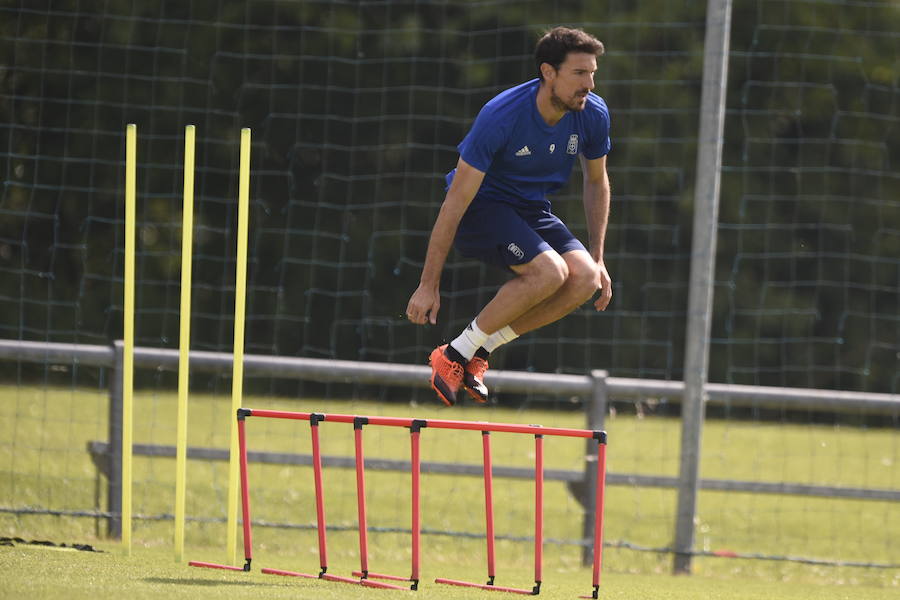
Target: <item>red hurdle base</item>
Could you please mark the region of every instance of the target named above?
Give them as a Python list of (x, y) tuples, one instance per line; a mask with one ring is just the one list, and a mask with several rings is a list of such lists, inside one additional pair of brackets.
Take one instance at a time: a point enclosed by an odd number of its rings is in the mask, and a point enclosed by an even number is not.
[(365, 587), (370, 587), (384, 589), (388, 589), (404, 591), (410, 591), (410, 588), (406, 587), (389, 584), (368, 579), (361, 579), (358, 583)]
[[(357, 579), (325, 573), (317, 575), (270, 568), (264, 568), (260, 571), (265, 574), (271, 574), (283, 576), (308, 578), (311, 579), (320, 579), (329, 581), (360, 585), (377, 588), (387, 589), (408, 590), (409, 588), (373, 581), (366, 579)], [(378, 576), (383, 578), (387, 578), (401, 580), (408, 580), (404, 578), (393, 576), (382, 576), (375, 574), (369, 574), (370, 577)], [(354, 572), (354, 576), (361, 577), (356, 572)]]
[(240, 571), (242, 572), (251, 570), (249, 560), (243, 567), (198, 561), (191, 561), (187, 564), (190, 566), (207, 568), (211, 568), (235, 571)]
[(592, 595), (588, 596), (584, 595), (578, 597), (581, 598), (589, 600), (597, 600), (599, 597), (599, 585), (594, 585)]
[(357, 579), (339, 576), (326, 573), (322, 574), (321, 578), (328, 581), (341, 582), (351, 584), (361, 585), (367, 587), (386, 589), (391, 589), (404, 591), (408, 591), (409, 588), (375, 581), (367, 579)]
[(485, 590), (520, 594), (527, 595), (537, 595), (539, 587), (536, 585), (534, 589), (526, 589), (514, 588), (485, 584), (479, 584), (471, 582), (440, 578), (433, 580), (437, 583), (466, 587), (472, 587)]
[(309, 574), (277, 569), (269, 568), (264, 568), (260, 571), (265, 574), (272, 574), (276, 575), (298, 577), (314, 579), (318, 579), (320, 575)]
[(369, 572), (365, 574), (359, 571), (353, 571), (352, 575), (356, 577), (365, 578), (384, 579), (388, 580), (401, 581), (414, 581), (408, 577), (394, 575)]

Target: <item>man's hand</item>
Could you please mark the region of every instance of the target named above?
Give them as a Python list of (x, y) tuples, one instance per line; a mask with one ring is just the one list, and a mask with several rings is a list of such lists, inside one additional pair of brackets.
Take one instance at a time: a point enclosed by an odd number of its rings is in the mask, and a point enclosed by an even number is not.
[(432, 325), (436, 324), (436, 319), (440, 306), (440, 295), (437, 286), (423, 286), (421, 283), (411, 297), (407, 306), (406, 315), (410, 322), (422, 325), (429, 321)]
[(600, 296), (595, 300), (594, 304), (596, 311), (604, 311), (610, 303), (612, 296), (612, 285), (611, 278), (603, 262), (598, 264), (598, 278), (597, 285), (601, 292)]

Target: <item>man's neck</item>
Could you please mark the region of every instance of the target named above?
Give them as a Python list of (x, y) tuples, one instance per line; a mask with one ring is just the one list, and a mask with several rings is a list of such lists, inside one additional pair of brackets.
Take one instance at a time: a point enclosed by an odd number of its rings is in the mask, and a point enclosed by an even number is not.
[(537, 109), (544, 121), (550, 126), (554, 126), (563, 118), (567, 111), (558, 108), (551, 102), (551, 93), (549, 87), (543, 80), (539, 86), (536, 98)]

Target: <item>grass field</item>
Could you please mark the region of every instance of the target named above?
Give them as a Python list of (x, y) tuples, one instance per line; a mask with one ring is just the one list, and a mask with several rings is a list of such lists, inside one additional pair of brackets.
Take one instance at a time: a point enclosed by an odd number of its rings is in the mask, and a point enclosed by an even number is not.
[[(0, 513), (0, 535), (94, 544), (104, 553), (71, 552), (20, 545), (0, 548), (0, 597), (69, 598), (144, 597), (331, 598), (391, 593), (339, 584), (189, 568), (173, 560), (171, 519), (136, 520), (132, 555), (124, 556), (116, 542), (102, 538), (102, 519)], [(900, 512), (893, 503), (714, 492), (702, 492), (696, 542), (700, 549), (900, 564)], [(93, 510), (106, 494), (85, 449), (88, 440), (106, 440), (106, 394), (90, 391), (10, 387), (0, 390), (0, 505)], [(898, 431), (753, 422), (708, 421), (704, 431), (703, 476), (900, 489), (897, 467)], [(601, 598), (889, 598), (900, 591), (900, 570), (806, 565), (794, 562), (697, 557), (693, 577), (670, 577), (670, 555), (607, 547)], [(610, 472), (675, 475), (680, 424), (674, 419), (621, 416), (608, 421)], [(583, 427), (582, 413), (469, 407), (445, 411), (432, 406), (246, 398), (249, 407), (475, 420)], [(605, 538), (657, 549), (671, 544), (675, 495), (674, 490), (609, 486)], [(225, 561), (224, 541), (225, 463), (189, 461), (188, 514), (202, 520), (187, 523), (187, 559)], [(254, 520), (313, 524), (310, 469), (253, 464), (250, 471)], [(423, 479), (423, 527), (435, 530), (483, 533), (481, 478), (425, 475)], [(423, 538), (423, 597), (469, 598), (499, 595), (427, 584), (434, 577), (484, 580), (484, 541), (428, 534)], [(342, 575), (358, 567), (353, 470), (325, 469), (328, 522), (351, 530), (329, 532), (330, 571)], [(254, 565), (316, 572), (315, 533), (309, 529), (254, 528)], [(175, 466), (172, 459), (135, 458), (135, 513), (153, 516), (172, 514)], [(367, 472), (369, 524), (375, 527), (408, 527), (408, 478), (396, 472)], [(590, 592), (590, 572), (581, 567), (579, 546), (548, 543), (546, 551), (542, 597), (572, 597)], [(532, 534), (533, 483), (499, 479), (495, 480), (498, 534), (525, 536)], [(140, 393), (136, 398), (135, 443), (174, 444), (174, 396), (168, 393)], [(225, 448), (228, 443), (227, 399), (196, 394), (191, 400), (190, 445)], [(309, 452), (308, 428), (295, 423), (250, 418), (247, 433), (251, 450)], [(424, 431), (423, 460), (479, 464), (481, 447), (477, 432)], [(564, 540), (580, 538), (581, 511), (561, 482), (546, 483), (546, 537)], [(370, 569), (402, 574), (409, 570), (409, 536), (402, 533), (371, 533)], [(531, 587), (531, 546), (528, 542), (498, 542), (498, 586)], [(365, 429), (366, 458), (408, 458), (408, 436), (403, 430)], [(496, 434), (494, 465), (532, 466), (533, 437)], [(546, 440), (546, 468), (582, 469), (583, 440)], [(352, 428), (324, 424), (323, 453), (352, 457)]]
[[(170, 553), (159, 549), (138, 548), (128, 558), (116, 552), (94, 553), (27, 547), (0, 547), (0, 568), (4, 574), (0, 587), (0, 598), (89, 600), (120, 598), (156, 600), (160, 598), (201, 600), (226, 597), (235, 600), (277, 599), (281, 598), (328, 600), (406, 596), (425, 599), (461, 600), (479, 598), (503, 598), (511, 595), (443, 586), (425, 581), (418, 592), (372, 590), (350, 585), (251, 573), (235, 573), (206, 569), (197, 569), (174, 563)], [(898, 584), (882, 586), (855, 584), (848, 580), (831, 583), (812, 583), (784, 578), (765, 579), (761, 577), (696, 575), (689, 577), (614, 572), (603, 575), (600, 598), (614, 600), (807, 600), (889, 600), (897, 597)], [(586, 570), (549, 574), (539, 598), (575, 598), (590, 591), (590, 574)], [(530, 575), (526, 568), (511, 572), (507, 585), (528, 587)], [(450, 572), (465, 576), (465, 570), (458, 567)]]

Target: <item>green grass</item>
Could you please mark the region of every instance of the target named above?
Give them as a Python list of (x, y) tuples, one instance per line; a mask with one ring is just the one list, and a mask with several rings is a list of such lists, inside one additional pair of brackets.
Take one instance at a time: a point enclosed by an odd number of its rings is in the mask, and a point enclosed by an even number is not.
[[(18, 546), (0, 548), (0, 568), (4, 574), (0, 598), (95, 600), (106, 598), (127, 598), (131, 600), (186, 599), (199, 600), (227, 597), (233, 600), (274, 599), (282, 598), (328, 600), (382, 597), (405, 597), (413, 592), (396, 592), (366, 589), (351, 585), (265, 575), (258, 572), (239, 573), (193, 568), (173, 562), (170, 554), (163, 550), (138, 548), (127, 558), (114, 550), (103, 554)], [(608, 573), (603, 576), (600, 597), (609, 600), (756, 600), (763, 598), (774, 600), (858, 600), (895, 599), (899, 583), (895, 577), (893, 588), (855, 583), (851, 580), (827, 584), (796, 581), (789, 578), (767, 579), (738, 576), (716, 577), (701, 575), (678, 577), (663, 575)], [(585, 569), (549, 574), (540, 598), (573, 598), (590, 592), (590, 573)], [(424, 579), (419, 591), (409, 596), (424, 599), (459, 599), (516, 597), (475, 590), (438, 585)], [(526, 569), (519, 569), (497, 583), (528, 588), (530, 575)], [(448, 571), (465, 576), (466, 572), (458, 567)]]
[[(0, 513), (0, 535), (94, 544), (108, 552), (99, 554), (53, 551), (21, 546), (0, 549), (4, 577), (0, 597), (56, 597), (62, 588), (71, 597), (170, 596), (299, 597), (324, 598), (383, 593), (344, 585), (188, 568), (173, 561), (172, 520), (135, 520), (133, 555), (125, 558), (114, 541), (103, 539), (103, 519)], [(704, 491), (700, 496), (696, 546), (701, 549), (896, 564), (900, 561), (900, 511), (891, 503)], [(106, 396), (96, 391), (6, 387), (0, 393), (0, 505), (89, 510), (104, 506), (105, 490), (85, 449), (88, 440), (106, 440)], [(900, 489), (897, 430), (710, 420), (704, 428), (703, 477)], [(817, 566), (784, 561), (696, 558), (693, 577), (670, 577), (671, 556), (609, 547), (604, 552), (603, 598), (882, 598), (900, 589), (900, 572), (896, 570)], [(435, 407), (360, 402), (308, 401), (247, 397), (245, 407), (457, 419), (583, 427), (582, 413), (467, 407), (446, 410)], [(620, 416), (608, 422), (610, 472), (676, 475), (679, 423), (674, 419)], [(656, 548), (671, 545), (675, 490), (609, 486), (606, 511), (606, 540)], [(227, 464), (189, 461), (187, 514), (212, 521), (187, 522), (186, 559), (225, 561), (223, 518), (226, 504)], [(310, 468), (251, 464), (253, 518), (269, 522), (314, 523)], [(429, 529), (483, 533), (481, 478), (423, 475), (423, 526)], [(347, 527), (350, 531), (329, 531), (330, 571), (343, 575), (358, 567), (354, 471), (325, 469), (328, 524)], [(423, 538), (423, 581), (442, 576), (480, 580), (484, 578), (484, 540), (428, 535)], [(317, 563), (315, 531), (257, 526), (254, 530), (254, 565), (315, 572)], [(369, 470), (366, 482), (370, 526), (409, 527), (409, 476)], [(173, 513), (174, 460), (135, 457), (135, 513), (153, 516)], [(582, 569), (577, 545), (546, 545), (543, 597), (574, 597), (590, 590), (590, 572)], [(174, 444), (175, 397), (172, 393), (138, 393), (135, 408), (135, 443)], [(229, 440), (229, 398), (195, 394), (190, 405), (189, 445), (226, 448)], [(497, 533), (524, 536), (532, 534), (533, 483), (495, 479)], [(252, 450), (309, 453), (309, 426), (305, 423), (250, 418), (247, 437)], [(422, 434), (423, 460), (479, 464), (482, 443), (478, 433), (426, 430)], [(565, 539), (580, 538), (581, 511), (562, 483), (547, 482), (545, 493), (546, 537)], [(403, 574), (409, 570), (408, 534), (370, 533), (370, 569)], [(531, 587), (531, 543), (498, 542), (498, 585)], [(364, 431), (367, 458), (409, 459), (409, 435), (402, 429), (367, 427)], [(534, 446), (531, 436), (493, 434), (494, 465), (532, 467)], [(546, 468), (582, 469), (584, 440), (545, 439)], [(326, 423), (321, 426), (324, 454), (353, 456), (352, 427)], [(483, 592), (425, 585), (417, 597), (482, 598)]]

